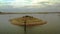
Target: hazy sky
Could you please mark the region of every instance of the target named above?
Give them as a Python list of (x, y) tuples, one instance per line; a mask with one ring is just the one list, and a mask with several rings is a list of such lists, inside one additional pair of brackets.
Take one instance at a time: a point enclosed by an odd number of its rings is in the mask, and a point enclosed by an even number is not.
[[(49, 6), (56, 7), (55, 5), (57, 5), (58, 6), (60, 4), (60, 0), (0, 0), (0, 9), (1, 11), (6, 10), (1, 8), (6, 8), (7, 12), (9, 10), (9, 7), (12, 7), (14, 9), (18, 8), (21, 9), (21, 8), (29, 8), (31, 10), (32, 8), (34, 12), (34, 9), (33, 8), (37, 9), (36, 11), (40, 11), (43, 8), (45, 10), (44, 8), (48, 8)], [(52, 8), (49, 8), (49, 9), (52, 9)], [(8, 7), (8, 10), (7, 10)], [(37, 10), (40, 9), (40, 10)], [(18, 11), (18, 10), (15, 10)], [(48, 10), (46, 9), (46, 10)], [(54, 8), (53, 8), (54, 9)], [(2, 10), (1, 9), (2, 9)], [(11, 9), (10, 9), (11, 10)], [(23, 9), (22, 9), (23, 10)], [(20, 10), (19, 11), (20, 11)]]

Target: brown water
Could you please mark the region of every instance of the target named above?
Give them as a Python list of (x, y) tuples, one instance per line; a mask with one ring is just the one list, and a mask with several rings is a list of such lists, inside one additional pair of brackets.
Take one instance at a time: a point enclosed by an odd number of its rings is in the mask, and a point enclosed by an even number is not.
[(0, 15), (0, 34), (24, 34), (24, 26), (17, 26), (10, 23), (9, 20), (10, 19), (18, 17), (21, 17), (27, 15), (35, 17), (41, 19), (46, 20), (48, 23), (44, 25), (39, 26), (41, 25), (28, 27), (26, 28), (27, 30), (26, 29), (27, 34), (60, 34), (60, 16), (57, 14), (6, 14), (4, 15)]

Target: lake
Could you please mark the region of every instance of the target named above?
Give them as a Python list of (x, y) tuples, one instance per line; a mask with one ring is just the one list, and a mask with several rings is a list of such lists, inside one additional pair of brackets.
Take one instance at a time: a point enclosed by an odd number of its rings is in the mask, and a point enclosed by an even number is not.
[(20, 17), (27, 15), (35, 17), (43, 20), (47, 21), (47, 24), (35, 26), (30, 26), (26, 28), (26, 33), (29, 34), (60, 34), (60, 15), (58, 14), (0, 14), (0, 34), (24, 34), (24, 26), (20, 26), (14, 25), (10, 23), (9, 19)]

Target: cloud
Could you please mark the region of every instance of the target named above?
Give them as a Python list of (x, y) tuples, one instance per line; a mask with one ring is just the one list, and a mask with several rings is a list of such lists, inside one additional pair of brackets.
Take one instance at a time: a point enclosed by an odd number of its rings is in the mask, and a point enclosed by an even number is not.
[(0, 7), (3, 6), (7, 5), (11, 5), (11, 2), (15, 1), (13, 0), (0, 0)]
[[(59, 4), (60, 2), (59, 0), (48, 0), (46, 1), (42, 1), (38, 2), (33, 5), (31, 5), (27, 8), (31, 7), (34, 8), (41, 8), (49, 6), (52, 6), (56, 4)], [(26, 6), (25, 5), (25, 7), (26, 7)]]
[(46, 7), (40, 8), (27, 8), (25, 7), (21, 8), (23, 7), (19, 8), (12, 8), (12, 6), (8, 6), (8, 9), (6, 5), (5, 8), (0, 8), (0, 11), (9, 12), (60, 12), (60, 4), (56, 4), (54, 5), (50, 5)]
[(50, 5), (53, 5), (57, 3), (60, 3), (60, 0), (0, 0), (0, 6), (6, 5), (10, 5), (14, 7), (12, 8), (19, 8), (23, 7), (32, 8), (37, 8), (46, 7)]
[(60, 3), (60, 1), (58, 0), (29, 0), (31, 1), (27, 0), (15, 0), (15, 1), (11, 3), (14, 8), (19, 8), (23, 7), (30, 8), (37, 8), (46, 7), (50, 5), (53, 5), (57, 3)]
[(13, 7), (18, 8), (26, 6), (27, 6), (31, 7), (29, 6), (36, 7), (42, 5), (37, 3), (40, 3), (38, 2), (49, 1), (47, 0), (29, 0), (31, 1), (27, 0), (15, 0), (15, 1), (11, 3)]
[(30, 2), (25, 0), (16, 0), (13, 2), (11, 2), (11, 5), (14, 7), (19, 8), (17, 7), (22, 7), (30, 4)]

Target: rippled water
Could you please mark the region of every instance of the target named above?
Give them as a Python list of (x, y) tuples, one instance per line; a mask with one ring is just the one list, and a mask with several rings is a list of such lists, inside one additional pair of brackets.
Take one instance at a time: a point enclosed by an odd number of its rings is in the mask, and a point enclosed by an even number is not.
[(28, 34), (60, 34), (60, 16), (57, 14), (6, 14), (4, 15), (0, 15), (0, 34), (24, 34), (24, 26), (17, 26), (10, 23), (9, 20), (10, 19), (18, 17), (21, 17), (27, 15), (32, 16), (37, 18), (42, 19), (48, 22), (47, 24), (43, 25), (39, 26), (41, 25), (35, 26), (30, 26), (26, 28), (27, 30), (26, 29), (27, 33)]

